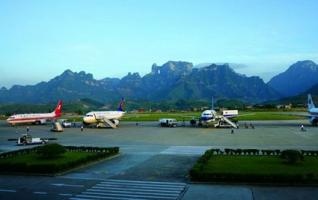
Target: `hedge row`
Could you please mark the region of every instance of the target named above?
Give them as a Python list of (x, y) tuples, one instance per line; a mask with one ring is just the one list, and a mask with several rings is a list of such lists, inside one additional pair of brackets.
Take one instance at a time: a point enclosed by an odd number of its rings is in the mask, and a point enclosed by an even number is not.
[[(68, 152), (88, 152), (101, 153), (99, 152), (106, 153), (115, 153), (115, 154), (119, 152), (119, 147), (91, 147), (79, 146), (81, 147), (73, 146), (64, 146)], [(36, 147), (23, 149), (7, 152), (1, 153), (0, 155), (0, 159), (14, 156), (19, 155), (27, 154), (35, 152), (39, 151), (37, 150), (42, 146), (38, 146)]]
[[(94, 154), (86, 155), (86, 156), (76, 160), (66, 160), (65, 162), (53, 163), (17, 163), (5, 162), (1, 163), (0, 167), (0, 171), (5, 172), (20, 172), (24, 173), (47, 174), (54, 174), (69, 170), (88, 163), (92, 162), (109, 157), (115, 155), (119, 153), (119, 148), (117, 147), (106, 148), (94, 147), (80, 147), (66, 146), (67, 151), (74, 152), (89, 152)], [(21, 155), (31, 153), (36, 153), (39, 147), (27, 149), (4, 153), (0, 155), (0, 159), (5, 158), (12, 157), (16, 155)]]
[[(229, 149), (227, 148), (223, 151), (219, 149), (211, 149), (206, 152), (207, 153), (210, 155), (258, 155), (273, 156), (277, 156), (281, 155), (282, 150), (268, 150), (250, 149)], [(318, 156), (318, 151), (314, 151), (302, 150), (300, 151), (303, 156)]]
[(11, 162), (4, 163), (0, 165), (0, 171), (11, 172), (35, 173), (40, 174), (53, 174), (69, 170), (87, 163), (99, 160), (110, 156), (115, 155), (116, 154), (100, 153), (95, 153), (97, 154), (89, 155), (81, 159), (79, 159), (75, 161), (70, 161), (63, 163), (56, 164), (54, 163), (46, 164), (48, 163), (36, 163), (32, 164), (24, 163), (9, 163)]
[(220, 182), (228, 181), (233, 182), (241, 182), (274, 183), (287, 183), (291, 184), (308, 183), (317, 183), (318, 175), (313, 173), (295, 174), (258, 174), (230, 173), (215, 173), (207, 171), (205, 167), (208, 163), (213, 157), (215, 155), (258, 155), (277, 156), (284, 157), (285, 154), (291, 154), (289, 153), (299, 152), (299, 155), (304, 156), (317, 156), (318, 151), (308, 151), (286, 150), (282, 151), (278, 150), (267, 150), (245, 149), (225, 149), (222, 151), (219, 149), (210, 149), (205, 152), (198, 160), (197, 162), (190, 171), (190, 176), (192, 181), (201, 181), (205, 182), (209, 181)]
[(250, 175), (252, 174), (245, 174), (223, 173), (198, 173), (197, 170), (192, 169), (190, 172), (191, 179), (195, 181), (200, 181), (207, 182), (211, 181), (216, 182), (243, 182), (264, 183), (287, 183), (291, 184), (308, 183), (316, 183), (317, 181), (315, 176), (316, 175), (312, 173), (302, 174), (288, 175), (278, 174), (264, 175), (256, 174)]

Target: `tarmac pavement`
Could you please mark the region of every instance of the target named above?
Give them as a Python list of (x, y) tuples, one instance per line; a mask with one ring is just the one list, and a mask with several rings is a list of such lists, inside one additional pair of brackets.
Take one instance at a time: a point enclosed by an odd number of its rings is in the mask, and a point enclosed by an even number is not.
[[(230, 129), (195, 128), (189, 127), (161, 128), (154, 122), (141, 122), (138, 126), (133, 122), (125, 122), (117, 129), (85, 129), (82, 133), (79, 128), (68, 128), (62, 133), (53, 133), (49, 131), (50, 126), (30, 126), (30, 134), (35, 137), (56, 137), (58, 142), (65, 145), (88, 146), (119, 146), (121, 152), (120, 156), (102, 162), (92, 166), (74, 171), (59, 177), (21, 176), (0, 176), (0, 199), (11, 199), (15, 198), (32, 199), (167, 199), (274, 199), (318, 199), (318, 187), (282, 187), (239, 185), (194, 184), (189, 181), (188, 172), (199, 156), (209, 148), (247, 148), (270, 149), (285, 149), (289, 148), (298, 149), (318, 150), (318, 128), (307, 126), (308, 122), (296, 120), (294, 121), (269, 121), (245, 122), (254, 124), (255, 129), (241, 127), (232, 134)], [(22, 133), (26, 132), (26, 126), (10, 127), (0, 121), (0, 151), (7, 151), (26, 147), (18, 147), (6, 139), (18, 137)], [(300, 132), (300, 124), (305, 124), (306, 132)]]

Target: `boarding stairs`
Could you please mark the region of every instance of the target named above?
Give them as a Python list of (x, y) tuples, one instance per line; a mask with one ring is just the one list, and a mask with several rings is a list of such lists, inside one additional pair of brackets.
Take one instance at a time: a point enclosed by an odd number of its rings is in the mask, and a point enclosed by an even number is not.
[(215, 124), (215, 127), (224, 127), (224, 125), (222, 125), (222, 122), (226, 122), (229, 126), (236, 129), (238, 128), (237, 125), (230, 120), (226, 117), (220, 115), (220, 116), (217, 117), (218, 121), (219, 122)]
[(104, 127), (104, 128), (109, 126), (110, 127), (114, 129), (117, 128), (117, 125), (110, 120), (106, 118), (102, 118), (101, 120), (100, 118), (100, 121), (97, 125), (97, 127)]

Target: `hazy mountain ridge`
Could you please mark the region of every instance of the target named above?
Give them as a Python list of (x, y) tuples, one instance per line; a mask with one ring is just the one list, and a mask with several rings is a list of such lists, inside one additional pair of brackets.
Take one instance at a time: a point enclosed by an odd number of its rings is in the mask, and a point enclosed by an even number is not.
[[(247, 102), (261, 102), (278, 98), (282, 96), (271, 87), (275, 88), (272, 83), (265, 84), (263, 80), (256, 76), (249, 77), (236, 72), (227, 64), (213, 64), (198, 68), (194, 67), (192, 63), (180, 61), (170, 61), (160, 66), (153, 64), (151, 72), (142, 77), (137, 73), (129, 73), (121, 79), (117, 78), (106, 78), (99, 80), (94, 79), (93, 75), (82, 71), (77, 73), (70, 70), (66, 70), (60, 75), (46, 82), (41, 82), (32, 86), (14, 86), (10, 89), (0, 88), (0, 102), (5, 103), (41, 103), (54, 102), (60, 99), (67, 101), (71, 101), (86, 98), (94, 99), (103, 102), (110, 102), (125, 97), (129, 99), (138, 100), (155, 101), (184, 99), (191, 100), (210, 100), (212, 96), (220, 98), (238, 99)], [(296, 71), (300, 68), (298, 63), (313, 61), (300, 61), (290, 67)], [(305, 70), (312, 69), (317, 69), (312, 64), (311, 67), (304, 67)]]
[(290, 96), (294, 96), (302, 93), (306, 91), (316, 84), (318, 84), (318, 65), (312, 61), (310, 60), (307, 60), (303, 61), (299, 61), (289, 67), (286, 71), (275, 76), (268, 82), (269, 87), (270, 86), (286, 97)]

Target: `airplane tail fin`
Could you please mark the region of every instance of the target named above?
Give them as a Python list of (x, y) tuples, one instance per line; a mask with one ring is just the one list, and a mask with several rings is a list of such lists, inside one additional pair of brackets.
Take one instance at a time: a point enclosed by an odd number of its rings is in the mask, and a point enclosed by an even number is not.
[(120, 111), (124, 111), (125, 101), (123, 97), (120, 102), (117, 110)]
[(313, 108), (315, 108), (315, 106), (312, 99), (311, 94), (308, 94), (308, 105), (307, 103), (308, 107), (308, 111), (309, 110)]
[(60, 117), (62, 113), (62, 102), (60, 99), (59, 101), (56, 108), (55, 108), (54, 112), (56, 117)]

